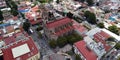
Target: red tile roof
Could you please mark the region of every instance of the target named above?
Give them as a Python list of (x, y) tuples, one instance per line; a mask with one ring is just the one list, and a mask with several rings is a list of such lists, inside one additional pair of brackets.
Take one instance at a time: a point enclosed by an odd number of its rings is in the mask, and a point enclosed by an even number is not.
[(16, 42), (16, 40), (14, 36), (10, 36), (12, 37), (8, 37), (4, 39), (5, 44), (8, 45), (12, 43)]
[(106, 33), (102, 31), (100, 32), (99, 32), (94, 35), (94, 40), (95, 38), (96, 42), (99, 42), (103, 43), (104, 46), (106, 51), (109, 51), (111, 47), (111, 46), (108, 45), (105, 40), (109, 38), (111, 36)]
[(37, 5), (32, 8), (30, 9), (34, 12), (35, 12), (39, 10), (38, 8), (40, 7)]
[(34, 20), (30, 20), (30, 22), (33, 26), (34, 25), (38, 23), (42, 22), (42, 19), (38, 18), (40, 19), (35, 20), (37, 21)]
[(69, 31), (75, 29), (71, 26), (70, 28), (70, 26), (66, 28), (55, 33), (55, 35), (59, 36)]
[(81, 25), (75, 21), (73, 21), (74, 30), (75, 29), (80, 30), (78, 31), (82, 33), (85, 32), (87, 29), (82, 25)]
[(52, 22), (46, 24), (48, 25), (46, 25), (48, 29), (49, 28), (53, 28), (61, 26), (71, 22), (73, 21), (69, 18), (66, 17), (58, 20), (56, 20)]
[[(20, 58), (20, 60), (26, 60), (31, 57), (37, 54), (38, 52), (38, 50), (31, 37), (29, 38), (31, 39), (26, 40), (22, 40), (16, 43), (11, 46), (9, 46), (6, 48), (4, 48), (2, 49), (3, 55), (4, 60), (17, 60), (15, 59)], [(27, 53), (16, 58), (13, 58), (12, 49), (13, 48), (18, 47), (16, 46), (24, 45), (22, 44), (27, 44), (30, 50), (31, 51)]]
[(16, 42), (16, 37), (22, 35), (23, 33), (25, 37), (28, 37), (28, 35), (21, 32), (13, 34), (13, 36), (7, 37), (3, 39), (6, 45), (8, 45), (12, 43)]
[(88, 50), (87, 46), (86, 48), (86, 44), (83, 40), (78, 42), (77, 42), (74, 44), (82, 55), (83, 55), (86, 60), (97, 60), (97, 56), (92, 50)]

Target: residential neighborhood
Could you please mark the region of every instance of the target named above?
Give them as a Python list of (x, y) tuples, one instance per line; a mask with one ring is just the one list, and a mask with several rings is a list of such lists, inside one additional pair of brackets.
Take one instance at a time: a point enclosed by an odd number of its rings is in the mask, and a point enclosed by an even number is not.
[(120, 0), (0, 0), (0, 60), (120, 60)]

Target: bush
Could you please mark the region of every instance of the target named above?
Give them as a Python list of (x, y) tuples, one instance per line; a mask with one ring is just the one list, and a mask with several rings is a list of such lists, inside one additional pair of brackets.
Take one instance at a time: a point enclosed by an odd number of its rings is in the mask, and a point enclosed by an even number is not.
[(120, 43), (117, 43), (115, 46), (115, 47), (117, 50), (120, 49)]
[(79, 34), (74, 33), (68, 36), (66, 36), (67, 40), (69, 44), (74, 44), (74, 43), (83, 39), (82, 36), (77, 35)]
[(57, 44), (55, 40), (50, 40), (49, 42), (49, 46), (52, 48), (56, 48)]
[(111, 37), (110, 37), (106, 40), (109, 41), (115, 41), (115, 38)]
[(117, 26), (113, 25), (114, 26), (109, 26), (108, 29), (109, 30), (114, 33), (118, 35), (119, 35), (119, 28), (118, 30)]
[(67, 43), (67, 39), (64, 37), (60, 37), (59, 39), (58, 37), (57, 44), (60, 48), (64, 47)]
[(41, 32), (38, 32), (38, 35), (41, 39), (42, 35)]
[(99, 26), (97, 27), (104, 28), (104, 23), (100, 23), (96, 25)]
[(38, 26), (40, 27), (36, 28), (36, 31), (39, 31), (43, 29), (43, 27)]
[(74, 53), (72, 50), (70, 51), (65, 52), (70, 55), (73, 55)]
[(75, 54), (75, 60), (82, 60), (80, 56), (81, 55)]

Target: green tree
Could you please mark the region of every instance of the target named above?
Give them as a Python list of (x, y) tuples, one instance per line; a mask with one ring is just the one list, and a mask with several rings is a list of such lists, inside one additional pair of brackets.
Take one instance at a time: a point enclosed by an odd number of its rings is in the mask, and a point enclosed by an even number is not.
[(24, 19), (25, 19), (25, 15), (22, 13), (20, 13), (21, 17)]
[(120, 60), (120, 56), (119, 56), (117, 60)]
[(82, 37), (75, 33), (72, 34), (67, 36), (65, 36), (69, 44), (74, 44), (74, 43), (83, 39)]
[(30, 27), (30, 23), (27, 21), (23, 23), (23, 29), (27, 32), (28, 32)]
[(120, 43), (117, 43), (115, 46), (115, 47), (118, 51), (120, 48)]
[(96, 24), (97, 20), (96, 19), (96, 15), (93, 13), (91, 13), (88, 18), (88, 22), (94, 24)]
[(70, 12), (68, 12), (67, 15), (69, 18), (73, 18), (73, 14)]
[(54, 40), (50, 40), (49, 42), (49, 46), (52, 48), (56, 48), (57, 46), (57, 42)]
[(2, 21), (4, 19), (2, 11), (0, 9), (0, 21)]
[(12, 8), (11, 12), (13, 16), (17, 16), (19, 14), (17, 10), (13, 9)]
[(86, 1), (88, 4), (90, 6), (94, 4), (94, 1), (92, 0), (86, 0)]
[(115, 38), (111, 37), (110, 37), (106, 40), (109, 41), (115, 41)]
[(39, 38), (43, 37), (42, 36), (41, 32), (38, 32), (38, 33)]
[(84, 15), (87, 19), (88, 22), (92, 24), (96, 24), (97, 20), (96, 19), (96, 15), (95, 14), (90, 12), (91, 11), (86, 11), (85, 10)]
[(57, 0), (56, 3), (59, 4), (59, 2), (61, 1)]
[(81, 0), (79, 1), (84, 2), (86, 0)]
[(97, 27), (104, 28), (104, 23), (100, 23), (96, 25), (99, 26)]
[(11, 4), (12, 5), (11, 8), (17, 10), (18, 10), (18, 7), (14, 1), (11, 1), (10, 5)]
[(84, 14), (85, 17), (88, 18), (91, 12), (89, 11), (85, 11)]
[(118, 30), (117, 26), (113, 25), (114, 26), (109, 26), (108, 29), (109, 30), (114, 33), (118, 35), (119, 35), (119, 28)]
[(75, 60), (82, 60), (80, 56), (81, 55), (75, 54)]
[(57, 44), (60, 48), (64, 47), (67, 43), (67, 39), (64, 37), (60, 37), (59, 39), (58, 37)]
[(12, 0), (7, 1), (9, 0), (5, 0), (7, 6), (10, 7), (11, 7), (10, 2)]

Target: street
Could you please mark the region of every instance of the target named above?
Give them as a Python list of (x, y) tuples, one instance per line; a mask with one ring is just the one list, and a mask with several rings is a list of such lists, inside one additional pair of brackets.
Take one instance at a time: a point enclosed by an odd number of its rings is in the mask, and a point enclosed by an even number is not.
[(31, 34), (31, 36), (35, 42), (39, 50), (41, 55), (41, 60), (44, 55), (48, 55), (54, 53), (49, 46), (44, 37), (41, 37), (41, 39), (38, 35), (36, 29), (35, 31), (36, 27), (32, 26), (31, 28), (33, 29), (34, 33)]

